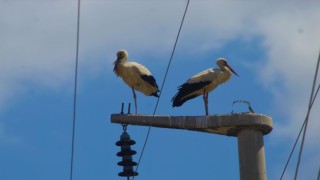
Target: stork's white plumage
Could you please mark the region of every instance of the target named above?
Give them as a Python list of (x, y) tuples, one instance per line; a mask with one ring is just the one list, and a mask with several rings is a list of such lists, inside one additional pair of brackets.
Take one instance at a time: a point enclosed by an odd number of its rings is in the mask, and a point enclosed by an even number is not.
[(125, 50), (121, 50), (117, 52), (117, 59), (114, 63), (114, 66), (115, 65), (113, 70), (117, 76), (120, 76), (123, 80), (132, 90), (135, 103), (136, 113), (137, 114), (138, 112), (136, 96), (135, 90), (137, 90), (141, 92), (147, 96), (152, 96), (159, 97), (158, 92), (159, 92), (158, 87), (158, 86), (155, 79), (152, 75), (150, 71), (144, 66), (138, 63), (134, 62), (127, 62), (128, 54)]
[(230, 67), (225, 59), (221, 58), (219, 58), (216, 62), (216, 63), (219, 68), (211, 68), (203, 71), (195, 75), (188, 79), (185, 83), (178, 87), (178, 91), (172, 99), (172, 106), (174, 107), (178, 107), (185, 103), (187, 101), (196, 97), (200, 95), (203, 95), (203, 99), (205, 107), (206, 115), (208, 115), (208, 93), (215, 89), (218, 85), (227, 82), (231, 77), (231, 72), (238, 76), (238, 74)]

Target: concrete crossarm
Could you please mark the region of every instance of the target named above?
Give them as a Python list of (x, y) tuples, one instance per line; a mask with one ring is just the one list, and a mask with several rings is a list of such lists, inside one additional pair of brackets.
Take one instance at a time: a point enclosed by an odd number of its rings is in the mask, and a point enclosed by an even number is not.
[(159, 127), (164, 128), (182, 129), (196, 131), (211, 133), (229, 136), (237, 136), (238, 131), (244, 128), (250, 128), (257, 129), (262, 131), (264, 135), (270, 133), (272, 129), (272, 118), (268, 116), (260, 114), (252, 113), (243, 113), (239, 114), (212, 115), (204, 116), (166, 116), (154, 115), (156, 116), (148, 115), (122, 114), (111, 114), (111, 122), (114, 123), (134, 125)]

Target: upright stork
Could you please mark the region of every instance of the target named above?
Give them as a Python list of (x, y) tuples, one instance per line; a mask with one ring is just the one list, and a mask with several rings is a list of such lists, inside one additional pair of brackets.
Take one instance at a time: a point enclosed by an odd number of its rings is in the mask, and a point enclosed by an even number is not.
[(135, 90), (137, 90), (141, 92), (147, 96), (152, 96), (159, 97), (158, 92), (159, 92), (158, 87), (158, 86), (155, 79), (150, 72), (146, 67), (138, 63), (134, 62), (127, 62), (128, 54), (125, 50), (121, 50), (117, 52), (117, 59), (114, 63), (114, 68), (113, 70), (116, 75), (116, 76), (120, 76), (127, 85), (132, 89), (135, 106), (136, 114), (138, 113), (137, 100)]
[(196, 97), (200, 95), (203, 95), (203, 100), (204, 102), (206, 115), (208, 115), (208, 94), (213, 90), (220, 84), (227, 82), (231, 77), (231, 72), (238, 76), (238, 74), (228, 65), (227, 61), (223, 58), (219, 58), (216, 62), (216, 63), (219, 68), (211, 68), (203, 71), (195, 75), (188, 79), (185, 83), (178, 87), (178, 91), (172, 99), (172, 106), (174, 107), (178, 107), (182, 105), (187, 101)]

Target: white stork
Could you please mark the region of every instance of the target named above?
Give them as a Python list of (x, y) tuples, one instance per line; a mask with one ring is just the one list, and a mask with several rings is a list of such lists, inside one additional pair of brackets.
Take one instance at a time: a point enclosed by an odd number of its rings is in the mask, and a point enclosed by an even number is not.
[(238, 76), (238, 74), (230, 67), (225, 59), (221, 58), (219, 58), (216, 62), (216, 63), (219, 68), (211, 68), (203, 71), (195, 75), (188, 79), (185, 83), (178, 87), (178, 91), (172, 99), (172, 106), (174, 107), (178, 107), (180, 106), (187, 101), (196, 97), (200, 95), (203, 95), (203, 99), (205, 107), (206, 115), (208, 115), (208, 94), (213, 90), (220, 84), (224, 83), (229, 80), (231, 76), (231, 72)]
[(115, 72), (116, 76), (120, 76), (126, 84), (130, 87), (131, 87), (135, 104), (136, 114), (138, 113), (137, 103), (135, 90), (137, 90), (141, 92), (147, 96), (152, 96), (159, 97), (158, 92), (159, 92), (158, 87), (158, 86), (155, 79), (150, 72), (146, 67), (138, 63), (134, 62), (127, 62), (128, 54), (125, 50), (121, 50), (117, 52), (117, 59), (114, 63), (114, 67), (113, 71)]

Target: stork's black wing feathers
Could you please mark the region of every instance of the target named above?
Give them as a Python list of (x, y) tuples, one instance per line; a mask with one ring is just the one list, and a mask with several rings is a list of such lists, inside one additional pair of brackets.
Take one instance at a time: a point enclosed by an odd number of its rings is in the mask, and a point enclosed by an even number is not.
[(142, 76), (141, 74), (141, 78), (145, 81), (149, 83), (151, 85), (157, 88), (158, 88), (158, 86), (155, 79), (152, 75), (147, 75), (143, 74)]
[[(149, 83), (151, 85), (157, 88), (158, 88), (158, 86), (155, 79), (152, 75), (147, 75), (143, 74), (142, 76), (141, 74), (141, 78), (145, 81)], [(152, 96), (159, 97), (158, 93), (159, 91), (158, 89), (158, 91), (151, 94)]]
[(201, 82), (193, 83), (185, 83), (178, 87), (178, 91), (172, 99), (172, 106), (174, 107), (178, 107), (180, 106), (187, 101), (196, 97), (200, 95), (196, 95), (188, 96), (188, 94), (192, 94), (191, 93), (201, 89), (202, 88), (207, 85), (211, 83), (211, 81), (199, 81)]

